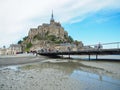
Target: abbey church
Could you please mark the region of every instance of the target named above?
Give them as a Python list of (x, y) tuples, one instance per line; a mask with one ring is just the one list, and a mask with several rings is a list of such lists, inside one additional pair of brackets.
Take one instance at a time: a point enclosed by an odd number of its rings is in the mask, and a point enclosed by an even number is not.
[(46, 23), (43, 24), (38, 26), (38, 28), (31, 28), (28, 34), (29, 38), (29, 39), (33, 39), (35, 35), (40, 35), (41, 38), (43, 38), (47, 35), (48, 36), (54, 35), (56, 37), (60, 40), (63, 41), (68, 41), (64, 38), (69, 36), (68, 35), (68, 34), (64, 29), (59, 22), (55, 22), (54, 18), (53, 13), (52, 13), (50, 21), (50, 24), (46, 24)]
[(24, 48), (25, 51), (25, 48), (32, 50), (34, 50), (38, 48), (55, 48), (57, 43), (58, 46), (58, 44), (65, 43), (69, 43), (73, 41), (73, 39), (69, 36), (68, 35), (67, 31), (65, 31), (63, 27), (62, 27), (60, 23), (55, 21), (54, 18), (53, 12), (52, 12), (50, 20), (50, 22), (48, 25), (47, 23), (43, 23), (43, 24), (38, 26), (37, 28), (31, 28), (28, 33), (28, 36), (25, 38), (24, 39), (22, 43), (22, 45)]

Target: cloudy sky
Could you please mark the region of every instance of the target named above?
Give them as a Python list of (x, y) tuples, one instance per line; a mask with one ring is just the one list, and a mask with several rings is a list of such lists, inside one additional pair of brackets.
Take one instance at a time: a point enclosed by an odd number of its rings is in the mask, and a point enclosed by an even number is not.
[(10, 45), (8, 44), (16, 43), (23, 38), (23, 37), (28, 35), (28, 32), (30, 28), (35, 28), (43, 23), (49, 23), (49, 22), (51, 15), (52, 9), (54, 13), (54, 18), (58, 23), (59, 21), (67, 32), (68, 30), (69, 35), (73, 37), (74, 39), (78, 40), (83, 41), (84, 44), (95, 44), (101, 42), (101, 43), (116, 42), (120, 42), (120, 0), (0, 0), (0, 47), (4, 47), (2, 46), (4, 45), (8, 47)]

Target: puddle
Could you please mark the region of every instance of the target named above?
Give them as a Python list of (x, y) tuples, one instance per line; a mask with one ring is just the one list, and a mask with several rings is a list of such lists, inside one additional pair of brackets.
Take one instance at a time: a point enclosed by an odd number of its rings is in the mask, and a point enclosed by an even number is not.
[(94, 90), (92, 89), (99, 90), (119, 90), (120, 88), (120, 80), (115, 79), (107, 76), (100, 75), (88, 72), (78, 70), (74, 70), (70, 77), (71, 77), (78, 80), (78, 81), (84, 85), (87, 89), (88, 90)]
[(19, 70), (19, 66), (6, 66), (8, 67), (4, 67), (0, 68), (0, 70), (7, 70), (5, 69), (10, 70), (18, 71)]

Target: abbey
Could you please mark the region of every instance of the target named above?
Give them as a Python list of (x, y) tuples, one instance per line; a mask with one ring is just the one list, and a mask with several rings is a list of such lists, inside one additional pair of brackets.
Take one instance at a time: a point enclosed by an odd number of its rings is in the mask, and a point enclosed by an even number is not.
[(23, 40), (24, 41), (19, 41), (18, 45), (19, 44), (21, 44), (23, 51), (28, 51), (33, 50), (31, 51), (38, 49), (43, 48), (47, 49), (45, 48), (54, 48), (55, 50), (56, 46), (57, 44), (57, 46), (62, 44), (63, 43), (69, 43), (73, 42), (73, 41), (72, 37), (68, 36), (67, 30), (66, 32), (59, 22), (56, 22), (54, 19), (53, 12), (52, 12), (50, 20), (50, 23), (44, 23), (41, 25), (40, 25), (36, 28), (31, 28), (28, 33), (28, 36), (24, 37)]
[(39, 35), (39, 37), (44, 38), (47, 34), (47, 36), (51, 36), (52, 35), (56, 37), (60, 40), (63, 41), (67, 41), (65, 37), (68, 37), (68, 34), (64, 29), (59, 22), (55, 22), (53, 15), (53, 13), (52, 13), (50, 21), (50, 24), (43, 23), (45, 24), (40, 25), (36, 28), (31, 28), (29, 31), (28, 35), (29, 37), (28, 36), (29, 40), (32, 40), (33, 39), (35, 35)]

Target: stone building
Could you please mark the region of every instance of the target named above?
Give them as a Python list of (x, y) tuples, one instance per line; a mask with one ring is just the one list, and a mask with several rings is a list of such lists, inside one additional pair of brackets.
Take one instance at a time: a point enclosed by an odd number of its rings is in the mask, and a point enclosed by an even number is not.
[(22, 50), (22, 49), (20, 45), (16, 44), (11, 44), (8, 50), (7, 54), (16, 54), (23, 51)]
[(65, 39), (66, 36), (67, 38), (68, 34), (64, 29), (59, 22), (55, 22), (53, 15), (53, 13), (52, 13), (50, 21), (50, 24), (45, 23), (41, 25), (40, 25), (36, 28), (31, 28), (29, 31), (28, 36), (29, 40), (32, 40), (36, 34), (37, 35), (38, 35), (42, 37), (43, 39), (47, 34), (48, 36), (53, 35), (57, 37), (61, 40), (67, 41)]
[(14, 55), (18, 53), (18, 52), (22, 52), (21, 47), (20, 45), (16, 44), (11, 44), (9, 48), (0, 48), (0, 55)]
[[(51, 17), (49, 25), (48, 23), (44, 23), (41, 25), (40, 25), (36, 28), (31, 28), (28, 33), (28, 35), (25, 40), (24, 38), (23, 41), (21, 45), (22, 47), (23, 45), (23, 50), (26, 51), (34, 51), (34, 50), (36, 51), (40, 49), (48, 49), (64, 51), (68, 49), (68, 47), (71, 47), (71, 50), (77, 50), (83, 46), (83, 45), (81, 42), (78, 46), (74, 45), (66, 46), (64, 43), (74, 43), (74, 39), (73, 41), (72, 37), (68, 36), (67, 30), (66, 32), (59, 22), (56, 22), (54, 19), (53, 13), (52, 12)], [(63, 44), (62, 46), (61, 43), (63, 43)]]
[(32, 28), (29, 30), (27, 38), (22, 42), (23, 49), (26, 50), (27, 47), (31, 44), (32, 46), (30, 48), (31, 52), (32, 50), (36, 50), (40, 48), (54, 48), (55, 44), (58, 43), (56, 44), (63, 42), (68, 42), (69, 38), (67, 31), (64, 30), (64, 29), (58, 21), (57, 23), (54, 19), (53, 13), (52, 12), (51, 17), (49, 25), (48, 23), (44, 23), (41, 25), (40, 25), (36, 28)]
[(0, 48), (0, 55), (5, 55), (6, 53), (6, 49), (4, 48)]

